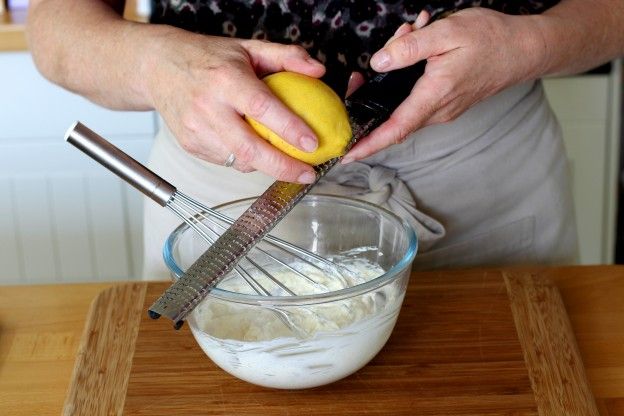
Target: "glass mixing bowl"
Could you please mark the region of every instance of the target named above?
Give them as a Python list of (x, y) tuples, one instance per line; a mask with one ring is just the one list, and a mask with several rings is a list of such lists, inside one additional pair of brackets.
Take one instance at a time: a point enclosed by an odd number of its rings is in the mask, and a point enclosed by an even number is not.
[[(350, 275), (373, 275), (378, 276), (349, 287), (322, 293), (297, 296), (261, 296), (248, 289), (241, 278), (231, 273), (224, 280), (229, 290), (218, 287), (189, 315), (187, 322), (197, 342), (214, 363), (232, 375), (248, 382), (268, 387), (289, 389), (308, 388), (330, 383), (352, 374), (372, 359), (382, 348), (391, 334), (398, 316), (409, 279), (411, 266), (417, 250), (417, 240), (412, 227), (391, 212), (372, 204), (348, 198), (322, 195), (307, 195), (275, 228), (271, 234), (348, 267)], [(177, 279), (207, 248), (207, 244), (187, 225), (183, 224), (173, 231), (165, 243), (164, 258), (173, 278)], [(250, 198), (220, 205), (217, 210), (236, 219), (256, 198)]]

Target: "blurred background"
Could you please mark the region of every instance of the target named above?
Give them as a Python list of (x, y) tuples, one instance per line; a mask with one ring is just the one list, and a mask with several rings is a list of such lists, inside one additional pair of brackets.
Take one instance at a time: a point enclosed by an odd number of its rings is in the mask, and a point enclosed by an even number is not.
[[(152, 112), (114, 112), (97, 106), (48, 82), (39, 75), (29, 53), (24, 34), (27, 0), (0, 0), (0, 284), (16, 284), (138, 279), (141, 271), (141, 195), (62, 141), (65, 130), (76, 120), (80, 120), (142, 162), (146, 162), (151, 142), (158, 128), (158, 117)], [(582, 75), (544, 80), (546, 91), (562, 126), (571, 170), (580, 243), (581, 264), (624, 263), (624, 178), (620, 153), (622, 138), (622, 62), (616, 61)], [(133, 0), (126, 3), (126, 18), (144, 21), (149, 12), (149, 0)]]

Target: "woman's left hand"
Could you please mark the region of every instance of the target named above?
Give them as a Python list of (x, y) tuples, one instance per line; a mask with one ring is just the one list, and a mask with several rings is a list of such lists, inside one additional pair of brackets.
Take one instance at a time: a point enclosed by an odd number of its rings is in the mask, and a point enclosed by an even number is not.
[(513, 16), (483, 8), (468, 8), (424, 27), (428, 17), (424, 12), (413, 25), (405, 24), (400, 27), (392, 38), (371, 58), (371, 67), (378, 72), (385, 72), (405, 67), (427, 59), (425, 73), (416, 83), (409, 96), (393, 113), (389, 119), (366, 137), (360, 140), (343, 159), (343, 164), (364, 158), (389, 146), (403, 142), (409, 134), (425, 126), (452, 121), (475, 104), (511, 85), (541, 76), (546, 47), (538, 27), (530, 16)]

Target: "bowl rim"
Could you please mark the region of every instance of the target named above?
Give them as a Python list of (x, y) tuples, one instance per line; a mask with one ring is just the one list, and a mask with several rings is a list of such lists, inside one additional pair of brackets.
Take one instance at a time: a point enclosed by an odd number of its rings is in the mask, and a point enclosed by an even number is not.
[[(295, 306), (308, 305), (331, 302), (367, 293), (392, 282), (398, 278), (401, 272), (410, 266), (417, 252), (418, 246), (418, 239), (412, 226), (406, 221), (387, 209), (375, 204), (350, 197), (318, 193), (305, 195), (300, 203), (316, 199), (325, 200), (335, 200), (354, 206), (358, 206), (375, 210), (380, 212), (399, 224), (405, 232), (408, 240), (406, 251), (402, 258), (387, 271), (383, 274), (375, 278), (357, 285), (334, 291), (317, 294), (296, 296), (289, 295), (283, 296), (269, 296), (254, 294), (244, 294), (217, 288), (212, 289), (207, 297), (212, 297), (231, 302), (256, 305), (287, 306)], [(165, 263), (170, 272), (178, 279), (183, 275), (184, 271), (179, 267), (174, 258), (173, 251), (174, 244), (182, 233), (189, 229), (189, 225), (183, 222), (173, 230), (165, 241), (162, 252)], [(256, 200), (257, 196), (229, 201), (212, 207), (217, 210), (230, 206)]]

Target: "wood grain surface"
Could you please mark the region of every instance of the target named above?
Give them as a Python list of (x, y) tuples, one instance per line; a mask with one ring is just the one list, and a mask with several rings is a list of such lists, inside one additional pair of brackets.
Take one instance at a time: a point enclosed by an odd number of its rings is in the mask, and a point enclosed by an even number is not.
[[(87, 375), (116, 388), (118, 397), (125, 395), (122, 413), (119, 403), (102, 414), (154, 415), (167, 414), (195, 414), (278, 415), (301, 414), (328, 415), (400, 414), (439, 415), (597, 415), (596, 409), (563, 305), (556, 289), (541, 277), (526, 273), (504, 275), (500, 272), (467, 271), (413, 274), (399, 320), (387, 345), (367, 366), (348, 378), (327, 386), (302, 391), (287, 391), (262, 388), (236, 379), (216, 367), (197, 346), (188, 328), (175, 333), (167, 321), (151, 321), (141, 312), (130, 374), (109, 373), (115, 380), (106, 379), (96, 372), (81, 372), (86, 360), (76, 366), (70, 392), (88, 384), (83, 378), (76, 384), (76, 374)], [(142, 311), (166, 288), (167, 284), (149, 283)], [(86, 402), (76, 403), (69, 396), (65, 406), (83, 415), (79, 410)], [(111, 353), (107, 356), (127, 360), (128, 353)], [(109, 342), (96, 348), (102, 350), (119, 348)], [(100, 320), (92, 327), (98, 332), (98, 325), (107, 326), (107, 321)], [(89, 348), (90, 340), (85, 338), (85, 348)], [(88, 397), (94, 386), (82, 397)]]
[(77, 356), (76, 363), (63, 412), (64, 415), (89, 415), (122, 414), (129, 374), (131, 367), (140, 318), (143, 313), (143, 304), (146, 288), (146, 283), (134, 283), (112, 287), (105, 290), (95, 299), (88, 314), (87, 321)]
[(111, 286), (111, 282), (82, 284), (0, 286), (0, 415), (22, 416), (59, 415), (65, 399), (85, 325), (86, 316), (93, 299)]
[[(565, 310), (561, 296), (551, 280), (530, 272), (509, 272), (503, 272), (511, 308), (535, 397), (541, 415), (599, 415), (598, 411), (588, 383), (577, 381), (586, 379), (585, 370), (571, 328), (567, 314), (560, 312)], [(569, 388), (572, 383), (575, 388)]]

